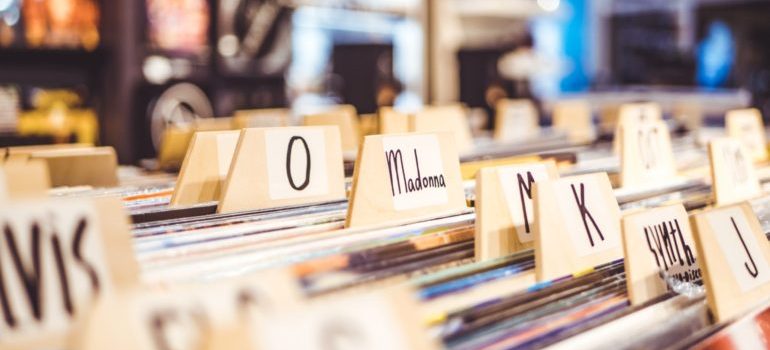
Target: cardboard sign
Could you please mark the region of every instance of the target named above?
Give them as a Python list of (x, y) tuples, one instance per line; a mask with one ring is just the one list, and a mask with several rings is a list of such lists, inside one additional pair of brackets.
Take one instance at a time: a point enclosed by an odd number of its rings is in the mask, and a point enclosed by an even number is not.
[(534, 182), (535, 222), (535, 259), (537, 281), (546, 281), (561, 277), (619, 259), (623, 257), (621, 241), (620, 211), (608, 177), (606, 173), (572, 176), (546, 182)]
[(49, 171), (45, 162), (41, 160), (31, 160), (27, 161), (10, 161), (3, 163), (0, 172), (0, 198), (8, 199), (41, 198), (45, 197), (50, 187)]
[(552, 120), (553, 128), (562, 132), (566, 133), (570, 141), (578, 143), (589, 142), (596, 138), (596, 132), (593, 121), (593, 117), (591, 107), (586, 100), (564, 100), (556, 102), (553, 109)]
[(172, 206), (189, 205), (219, 200), (221, 188), (227, 176), (240, 134), (238, 131), (212, 131), (210, 132), (196, 132), (192, 140), (178, 177), (170, 203)]
[(622, 187), (630, 187), (671, 181), (676, 179), (676, 168), (674, 160), (669, 131), (664, 122), (660, 121), (652, 121), (654, 122), (635, 123), (620, 126), (618, 130), (621, 147), (621, 158), (620, 181)]
[(728, 136), (736, 139), (741, 140), (749, 155), (753, 161), (764, 161), (768, 159), (768, 155), (765, 131), (761, 113), (757, 108), (733, 110), (727, 112), (725, 122)]
[(666, 293), (668, 288), (666, 283), (659, 273), (664, 272), (670, 277), (686, 282), (693, 282), (701, 279), (702, 275), (697, 260), (697, 252), (691, 230), (688, 215), (683, 205), (677, 204), (629, 214), (623, 217), (622, 222), (627, 290), (632, 304), (639, 305)]
[(73, 186), (113, 187), (118, 185), (117, 170), (118, 163), (114, 147), (97, 147), (92, 148), (54, 150), (33, 152), (29, 155), (29, 159), (38, 159), (46, 162), (49, 172), (52, 187)]
[(194, 134), (194, 129), (186, 127), (178, 127), (170, 126), (164, 130), (157, 158), (158, 160), (158, 166), (160, 169), (167, 170), (179, 169), (184, 158), (191, 140)]
[[(631, 127), (635, 125), (653, 123), (662, 121), (662, 114), (660, 106), (656, 103), (630, 103), (619, 106), (617, 118), (615, 125), (615, 130), (614, 135), (619, 135), (621, 127)], [(616, 137), (613, 141), (613, 150), (616, 155), (620, 153), (621, 141)]]
[(477, 261), (485, 260), (509, 255), (520, 250), (532, 248), (534, 239), (534, 209), (532, 201), (532, 187), (534, 183), (558, 179), (559, 176), (553, 161), (506, 166), (484, 168), (479, 171), (476, 180), (476, 199), (475, 252)]
[(65, 348), (68, 343), (70, 334), (90, 311), (95, 298), (107, 296), (116, 290), (136, 285), (138, 278), (138, 269), (134, 257), (127, 220), (120, 202), (114, 199), (76, 200), (22, 201), (0, 208), (0, 219), (3, 230), (0, 247), (0, 306), (3, 316), (0, 320), (0, 349)]
[(715, 201), (718, 206), (736, 203), (761, 195), (761, 189), (756, 175), (754, 171), (753, 162), (740, 141), (732, 138), (718, 138), (712, 140), (708, 147), (711, 166), (712, 190), (715, 197)]
[(304, 116), (304, 126), (335, 126), (339, 128), (342, 142), (342, 149), (345, 151), (358, 151), (361, 138), (358, 117), (355, 108), (350, 105), (344, 105), (323, 113), (317, 114), (313, 114)]
[(414, 349), (419, 350), (438, 349), (438, 344), (428, 338), (428, 334), (416, 312), (417, 307), (413, 295), (406, 290), (397, 290), (329, 298), (292, 312), (283, 313), (256, 327), (252, 333), (259, 350), (299, 349), (310, 350), (343, 349), (369, 349), (373, 350)]
[(352, 188), (346, 223), (346, 227), (354, 227), (410, 219), (423, 218), (460, 211), (466, 208), (465, 197), (460, 175), (459, 159), (456, 151), (454, 138), (451, 133), (426, 134), (417, 133), (393, 135), (375, 135), (366, 137), (360, 156), (355, 166)]
[(465, 109), (462, 105), (456, 104), (457, 105), (437, 106), (427, 107), (421, 111), (417, 112), (410, 123), (410, 132), (425, 133), (431, 133), (450, 132), (454, 136), (456, 148), (460, 153), (467, 152), (473, 149), (473, 141)]
[(111, 298), (100, 301), (89, 320), (77, 347), (85, 350), (116, 349), (250, 349), (249, 324), (290, 311), (302, 304), (302, 294), (293, 277), (284, 271), (267, 271), (246, 277), (229, 280), (219, 280), (215, 283), (206, 283), (176, 286), (168, 289), (157, 289), (137, 288), (120, 293)]
[(233, 119), (233, 125), (234, 129), (238, 130), (246, 128), (273, 127), (285, 127), (291, 125), (291, 110), (284, 108), (275, 108), (271, 109), (262, 109), (240, 110), (235, 111)]
[(770, 296), (770, 245), (749, 203), (740, 204), (708, 210), (694, 215), (692, 219), (700, 266), (703, 271), (708, 304), (717, 321), (723, 322), (733, 318), (746, 311), (751, 307), (767, 301)]
[(244, 129), (241, 133), (230, 170), (224, 185), (219, 202), (218, 212), (228, 212), (278, 207), (345, 199), (343, 159), (338, 128), (331, 126), (323, 127), (300, 127)]
[(525, 99), (501, 99), (496, 103), (495, 125), (494, 136), (495, 140), (504, 142), (509, 141), (521, 141), (538, 135), (539, 131), (539, 120), (538, 113), (532, 101)]

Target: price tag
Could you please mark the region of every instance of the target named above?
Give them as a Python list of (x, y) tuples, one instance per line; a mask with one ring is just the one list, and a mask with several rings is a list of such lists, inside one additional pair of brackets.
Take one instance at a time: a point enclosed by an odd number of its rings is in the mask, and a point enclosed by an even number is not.
[(90, 311), (95, 299), (111, 294), (116, 290), (136, 285), (138, 276), (126, 220), (121, 203), (114, 199), (102, 199), (93, 201), (79, 200), (24, 201), (0, 208), (0, 224), (3, 228), (0, 245), (0, 307), (2, 314), (0, 321), (0, 345), (3, 349), (62, 348), (69, 343), (71, 333)]
[(593, 117), (591, 107), (586, 100), (563, 100), (555, 103), (552, 118), (553, 128), (567, 134), (569, 139), (573, 142), (579, 143), (593, 141), (596, 137), (596, 133), (593, 121)]
[(728, 138), (718, 138), (711, 141), (708, 148), (711, 165), (712, 186), (716, 204), (720, 206), (739, 202), (756, 197), (762, 194), (759, 182), (755, 173), (752, 160), (739, 140)]
[(375, 135), (366, 137), (360, 158), (356, 164), (347, 220), (348, 227), (427, 217), (461, 211), (466, 208), (463, 189), (460, 176), (459, 160), (454, 144), (454, 139), (450, 133), (430, 134)]
[(767, 143), (766, 142), (765, 129), (763, 124), (761, 112), (756, 108), (733, 110), (727, 112), (725, 122), (728, 136), (736, 139), (741, 140), (749, 155), (753, 161), (764, 161), (768, 159)]
[(497, 102), (494, 138), (499, 141), (519, 141), (536, 136), (539, 132), (539, 120), (538, 113), (532, 101), (525, 99), (518, 99), (514, 100), (508, 99), (502, 99)]
[(291, 313), (280, 314), (256, 328), (253, 332), (255, 341), (261, 350), (297, 349), (313, 350), (354, 349), (388, 350), (393, 349), (416, 349), (420, 350), (437, 349), (438, 345), (426, 338), (428, 333), (414, 312), (417, 308), (412, 296), (405, 291), (398, 290), (332, 298), (328, 298)]
[(535, 229), (536, 274), (538, 281), (550, 280), (622, 258), (620, 211), (608, 177), (605, 172), (584, 175), (572, 176), (551, 181), (534, 183)]
[(723, 322), (739, 315), (752, 307), (767, 301), (770, 289), (770, 246), (757, 218), (748, 203), (740, 204), (713, 209), (696, 214), (693, 219), (697, 249), (701, 267), (704, 271), (704, 278), (709, 306), (718, 322)]
[(179, 174), (171, 200), (171, 206), (189, 205), (219, 200), (221, 188), (227, 176), (239, 137), (240, 131), (212, 131), (210, 132), (198, 132), (194, 135)]
[(345, 199), (344, 176), (342, 153), (338, 128), (331, 126), (322, 127), (301, 127), (244, 129), (241, 133), (231, 167), (223, 188), (218, 207), (218, 212), (230, 212), (315, 203)]
[(632, 123), (622, 126), (618, 129), (621, 146), (621, 161), (620, 178), (622, 187), (629, 187), (645, 185), (652, 183), (665, 183), (676, 179), (676, 170), (668, 128), (663, 121), (654, 121), (650, 122)]
[(477, 175), (476, 188), (476, 254), (477, 260), (485, 260), (509, 255), (519, 250), (531, 248), (533, 243), (534, 209), (532, 201), (532, 190), (534, 183), (558, 179), (558, 174), (555, 163), (551, 161), (517, 165), (482, 168)]
[(361, 138), (358, 116), (355, 108), (351, 105), (342, 105), (320, 114), (313, 114), (304, 116), (304, 126), (322, 126), (329, 125), (338, 127), (340, 132), (342, 143), (342, 150), (357, 152), (358, 150)]
[(684, 282), (692, 282), (700, 280), (702, 276), (698, 265), (695, 244), (690, 227), (688, 214), (682, 204), (655, 208), (629, 214), (623, 217), (622, 221), (627, 288), (629, 292), (629, 297), (633, 305), (640, 305), (661, 295), (668, 291), (667, 283), (660, 277), (660, 271), (665, 272), (668, 276)]
[(303, 303), (301, 292), (293, 278), (285, 271), (266, 271), (248, 277), (198, 284), (178, 285), (163, 289), (136, 288), (119, 293), (113, 297), (100, 301), (92, 314), (78, 343), (78, 348), (87, 350), (114, 349), (145, 349), (168, 350), (240, 348), (249, 350), (251, 339), (248, 334), (252, 323), (262, 322), (300, 307)]

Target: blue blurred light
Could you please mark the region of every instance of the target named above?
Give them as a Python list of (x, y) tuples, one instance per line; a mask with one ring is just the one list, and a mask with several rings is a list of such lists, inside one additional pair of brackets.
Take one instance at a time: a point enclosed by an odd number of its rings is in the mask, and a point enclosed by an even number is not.
[(696, 59), (697, 65), (696, 78), (699, 85), (706, 87), (713, 88), (722, 86), (728, 78), (734, 63), (735, 51), (735, 45), (730, 28), (723, 21), (715, 21), (710, 24), (707, 35), (698, 46)]

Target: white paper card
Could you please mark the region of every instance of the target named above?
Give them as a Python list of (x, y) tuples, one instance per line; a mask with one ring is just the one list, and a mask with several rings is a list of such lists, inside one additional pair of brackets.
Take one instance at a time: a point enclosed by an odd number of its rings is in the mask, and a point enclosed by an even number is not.
[(275, 200), (293, 198), (319, 196), (325, 195), (329, 193), (328, 182), (326, 147), (326, 142), (323, 128), (303, 128), (303, 130), (293, 129), (288, 130), (282, 129), (269, 129), (265, 131), (267, 168), (269, 185), (269, 197)]
[[(770, 267), (764, 257), (754, 234), (741, 208), (734, 207), (728, 209), (717, 211), (709, 214), (708, 221), (714, 232), (731, 270), (743, 292), (746, 293), (770, 280)], [(768, 244), (766, 241), (760, 244)]]
[(448, 203), (448, 196), (446, 184), (438, 138), (436, 135), (404, 135), (383, 137), (382, 141), (386, 166), (392, 194), (394, 209), (398, 211), (437, 205), (442, 205)]
[(532, 235), (532, 226), (534, 223), (532, 197), (532, 182), (540, 182), (549, 180), (547, 168), (545, 164), (529, 164), (531, 165), (512, 166), (500, 168), (497, 173), (505, 198), (509, 214), (515, 228), (519, 241), (523, 243), (532, 242), (534, 239)]
[[(0, 319), (0, 333), (7, 339), (21, 339), (38, 337), (45, 332), (57, 333), (66, 331), (73, 318), (89, 310), (93, 297), (105, 293), (110, 286), (107, 280), (109, 275), (102, 241), (98, 231), (97, 214), (92, 204), (86, 201), (72, 200), (65, 203), (55, 202), (28, 204), (16, 204), (0, 211), (0, 225), (3, 229), (3, 234), (0, 238), (0, 267), (2, 274), (0, 281), (4, 290), (0, 298), (5, 298), (9, 308), (3, 308), (5, 315), (11, 315), (15, 322), (15, 328), (11, 328), (7, 316)], [(23, 275), (30, 283), (26, 289)], [(35, 255), (39, 258), (38, 270)]]
[(562, 212), (562, 216), (570, 229), (569, 232), (576, 254), (581, 257), (618, 247), (620, 243), (620, 224), (610, 211), (607, 205), (617, 205), (613, 203), (606, 203), (603, 199), (601, 185), (595, 178), (586, 180), (566, 181), (559, 181), (556, 188), (558, 193), (564, 199), (559, 202), (559, 208)]

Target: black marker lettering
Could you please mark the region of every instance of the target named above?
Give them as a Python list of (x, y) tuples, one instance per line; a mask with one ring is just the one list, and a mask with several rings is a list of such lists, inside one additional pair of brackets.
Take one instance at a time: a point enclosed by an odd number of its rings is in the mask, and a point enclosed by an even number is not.
[[(423, 176), (421, 169), (417, 150), (413, 149), (416, 177), (412, 178), (408, 177), (404, 165), (402, 150), (390, 150), (385, 153), (392, 195), (407, 193), (418, 192), (430, 188), (446, 187), (446, 183), (443, 174), (433, 175), (427, 175)], [(404, 185), (402, 190), (401, 185), (402, 181)]]
[[(401, 150), (397, 150), (395, 151), (391, 150), (386, 152), (386, 160), (388, 167), (389, 176), (391, 185), (392, 195), (395, 196), (394, 175), (395, 172), (395, 179), (398, 186), (398, 193), (401, 194), (402, 193), (401, 186), (401, 178), (406, 179), (406, 177), (403, 160), (403, 156)], [(401, 176), (398, 175), (399, 169), (401, 170)]]
[(34, 223), (30, 232), (32, 263), (32, 271), (30, 272), (23, 262), (15, 240), (14, 233), (7, 224), (4, 228), (4, 236), (14, 264), (15, 269), (24, 286), (28, 302), (32, 311), (34, 318), (39, 321), (42, 319), (41, 289), (42, 285), (41, 280), (41, 271), (40, 238), (41, 234), (39, 225)]
[[(5, 277), (3, 273), (2, 263), (2, 259), (0, 259), (0, 302), (2, 305), (3, 317), (6, 324), (11, 328), (15, 328), (16, 324), (16, 319), (11, 308), (10, 303), (8, 299), (8, 295), (5, 284)], [(11, 231), (11, 229), (6, 223), (4, 231)]]
[[(309, 147), (305, 139), (299, 136), (293, 136), (289, 141), (288, 145), (288, 149), (286, 159), (286, 171), (289, 183), (292, 188), (298, 191), (304, 190), (309, 184), (310, 179), (311, 163), (311, 159)], [(306, 159), (305, 179), (300, 185), (296, 185), (293, 178), (291, 170), (291, 159), (294, 142), (299, 140), (302, 143), (305, 151)]]
[(748, 257), (752, 267), (749, 267), (749, 264), (746, 262), (744, 262), (744, 266), (745, 266), (749, 274), (754, 278), (758, 277), (759, 272), (757, 266), (754, 261), (741, 234), (734, 219), (731, 216), (731, 221), (734, 227), (735, 231), (739, 238)]
[(83, 240), (88, 226), (88, 222), (86, 218), (81, 218), (77, 224), (72, 242), (71, 251), (75, 259), (75, 262), (88, 273), (93, 291), (98, 295), (100, 290), (100, 284), (99, 277), (93, 265), (86, 261), (83, 255), (82, 248), (83, 250)]
[(66, 312), (71, 316), (73, 315), (73, 307), (70, 293), (69, 284), (65, 263), (63, 258), (61, 245), (57, 234), (53, 234), (51, 237), (51, 242), (57, 269), (61, 290), (61, 294)]
[(580, 195), (578, 196), (574, 183), (570, 185), (577, 205), (580, 212), (583, 223), (590, 243), (592, 247), (596, 245), (595, 244), (591, 232), (588, 225), (587, 219), (590, 219), (595, 229), (601, 240), (604, 240), (604, 237), (598, 225), (594, 219), (592, 215), (585, 206), (584, 185), (583, 183), (580, 183)]
[(532, 185), (535, 181), (533, 176), (531, 172), (527, 171), (526, 174), (527, 178), (526, 182), (520, 173), (517, 174), (518, 187), (520, 196), (520, 201), (523, 212), (524, 219), (525, 223), (525, 229), (526, 233), (530, 233), (530, 227), (527, 214), (527, 208), (525, 202), (524, 195), (526, 194), (527, 197), (531, 202), (532, 198), (531, 189)]

